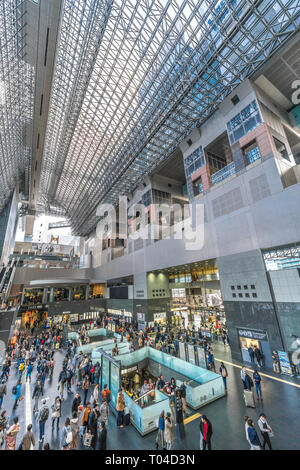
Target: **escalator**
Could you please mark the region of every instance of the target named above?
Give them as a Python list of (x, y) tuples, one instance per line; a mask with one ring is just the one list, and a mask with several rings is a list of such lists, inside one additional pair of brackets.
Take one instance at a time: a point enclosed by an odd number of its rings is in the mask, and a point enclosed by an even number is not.
[(14, 258), (9, 261), (9, 262), (6, 267), (3, 268), (1, 272), (0, 283), (0, 293), (1, 303), (5, 303), (7, 301), (14, 276), (17, 263), (17, 260)]

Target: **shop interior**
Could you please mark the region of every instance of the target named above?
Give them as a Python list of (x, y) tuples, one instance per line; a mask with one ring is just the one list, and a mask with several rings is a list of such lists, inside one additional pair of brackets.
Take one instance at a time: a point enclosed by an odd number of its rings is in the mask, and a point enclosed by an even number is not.
[(34, 288), (32, 289), (25, 289), (24, 293), (24, 297), (23, 304), (26, 305), (35, 305), (42, 304), (43, 298), (43, 289), (41, 288)]

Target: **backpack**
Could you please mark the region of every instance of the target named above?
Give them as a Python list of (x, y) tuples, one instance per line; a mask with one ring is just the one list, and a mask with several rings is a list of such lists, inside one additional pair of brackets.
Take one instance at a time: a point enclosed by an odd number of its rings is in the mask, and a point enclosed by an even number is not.
[(49, 409), (48, 407), (44, 407), (41, 411), (40, 417), (40, 421), (46, 421), (48, 419), (49, 415)]
[(12, 389), (12, 394), (15, 395), (17, 394), (17, 387), (15, 384)]

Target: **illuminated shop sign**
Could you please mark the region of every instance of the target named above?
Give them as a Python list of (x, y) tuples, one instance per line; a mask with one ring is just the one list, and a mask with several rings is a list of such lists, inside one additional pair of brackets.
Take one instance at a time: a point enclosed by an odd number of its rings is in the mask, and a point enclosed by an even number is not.
[(238, 329), (238, 333), (240, 337), (249, 338), (257, 340), (268, 340), (268, 337), (266, 332), (260, 331), (250, 330), (242, 329)]

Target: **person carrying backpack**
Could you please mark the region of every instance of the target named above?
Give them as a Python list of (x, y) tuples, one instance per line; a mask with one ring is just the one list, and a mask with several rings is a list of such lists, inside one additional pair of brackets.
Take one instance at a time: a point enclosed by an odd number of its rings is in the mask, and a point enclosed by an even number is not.
[(27, 367), (26, 376), (26, 383), (28, 378), (30, 383), (31, 381), (31, 375), (33, 368), (32, 364), (29, 362)]
[(19, 380), (17, 384), (12, 388), (12, 393), (14, 396), (14, 403), (13, 410), (15, 410), (17, 408), (20, 396), (21, 396), (21, 381)]
[(42, 405), (38, 414), (38, 418), (39, 426), (40, 437), (39, 442), (42, 442), (44, 438), (45, 434), (45, 424), (49, 417), (49, 408), (46, 404), (46, 399), (43, 399), (42, 401)]
[(220, 374), (221, 374), (224, 385), (225, 391), (227, 391), (227, 380), (228, 374), (227, 369), (223, 362), (221, 362), (219, 370)]

